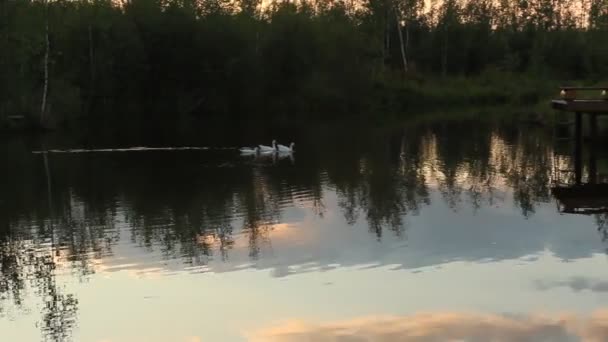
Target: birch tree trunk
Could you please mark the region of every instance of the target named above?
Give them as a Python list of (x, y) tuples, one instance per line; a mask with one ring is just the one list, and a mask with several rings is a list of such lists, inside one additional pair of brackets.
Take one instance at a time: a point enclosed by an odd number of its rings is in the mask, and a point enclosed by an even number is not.
[(51, 239), (51, 243), (52, 253), (59, 257), (60, 249), (55, 249), (56, 245), (55, 236), (54, 225), (54, 221), (52, 193), (51, 177), (51, 173), (49, 165), (49, 154), (45, 143), (42, 146), (44, 167), (45, 171), (47, 187), (47, 196), (49, 215), (49, 231)]
[(404, 72), (407, 73), (408, 71), (408, 66), (405, 47), (404, 44), (401, 21), (401, 20), (397, 9), (395, 5), (395, 14), (397, 26), (398, 36), (399, 34), (400, 45), (401, 55), (403, 64)]
[[(405, 47), (406, 55), (409, 50), (409, 35), (410, 37), (409, 28), (409, 19), (407, 23), (406, 21), (405, 30), (406, 28), (405, 35), (406, 33), (405, 42)], [(409, 70), (409, 67), (408, 68)]]
[(40, 124), (43, 126), (46, 118), (47, 105), (47, 101), (49, 84), (49, 58), (50, 48), (49, 29), (49, 25), (48, 0), (44, 2), (46, 7), (45, 30), (45, 39), (46, 47), (45, 45), (44, 66), (44, 84), (42, 97), (40, 117)]

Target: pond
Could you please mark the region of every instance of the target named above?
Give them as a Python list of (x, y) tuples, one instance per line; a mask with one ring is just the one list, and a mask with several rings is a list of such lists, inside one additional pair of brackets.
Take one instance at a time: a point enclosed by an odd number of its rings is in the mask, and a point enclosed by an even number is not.
[[(572, 143), (557, 139), (551, 126), (536, 126), (505, 118), (473, 118), (454, 120), (420, 120), (387, 126), (333, 124), (298, 127), (228, 128), (188, 138), (188, 144), (158, 145), (148, 149), (48, 137), (45, 141), (8, 137), (0, 142), (0, 154), (4, 159), (0, 177), (0, 332), (5, 341), (331, 341), (350, 338), (354, 341), (433, 341), (454, 338), (469, 341), (601, 341), (608, 333), (607, 215), (599, 208), (586, 208), (588, 215), (579, 214), (553, 196), (555, 186), (573, 183)], [(284, 144), (297, 143), (293, 154), (241, 155), (234, 147), (271, 142), (274, 137)], [(596, 181), (608, 180), (607, 154), (597, 150)], [(587, 165), (583, 181), (590, 181)]]

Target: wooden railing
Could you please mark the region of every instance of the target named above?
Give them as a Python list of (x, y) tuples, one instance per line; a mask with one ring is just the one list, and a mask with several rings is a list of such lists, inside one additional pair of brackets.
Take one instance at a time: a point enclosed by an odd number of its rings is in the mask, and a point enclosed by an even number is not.
[[(608, 114), (608, 87), (560, 87), (560, 99), (552, 100), (552, 107), (557, 110), (575, 113), (600, 114), (604, 115)], [(578, 96), (584, 94), (586, 96)]]
[[(573, 87), (568, 86), (564, 87), (560, 87), (560, 97), (565, 100), (571, 101), (579, 99), (577, 96), (578, 94), (583, 93), (592, 94), (590, 93), (595, 92), (599, 95), (597, 99), (604, 100), (608, 100), (608, 87)], [(584, 99), (590, 99), (592, 98), (586, 97)]]

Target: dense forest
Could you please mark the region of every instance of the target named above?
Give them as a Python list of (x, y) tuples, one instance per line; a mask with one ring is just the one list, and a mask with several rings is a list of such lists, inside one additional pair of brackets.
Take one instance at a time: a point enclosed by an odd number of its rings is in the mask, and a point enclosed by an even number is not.
[(98, 126), (106, 122), (144, 122), (165, 125), (218, 114), (226, 118), (257, 119), (275, 115), (326, 116), (385, 110), (399, 111), (430, 103), (457, 104), (483, 104), (539, 101), (543, 80), (600, 82), (608, 72), (608, 0), (447, 0), (443, 1), (399, 0), (264, 2), (257, 0), (75, 0), (1, 0), (0, 9), (0, 118), (23, 114), (31, 121), (46, 125), (83, 121)]

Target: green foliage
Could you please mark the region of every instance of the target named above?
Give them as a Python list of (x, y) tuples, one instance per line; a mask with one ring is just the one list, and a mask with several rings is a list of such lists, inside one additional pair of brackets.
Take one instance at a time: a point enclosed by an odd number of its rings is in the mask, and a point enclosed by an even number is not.
[[(279, 115), (305, 118), (329, 112), (336, 116), (381, 109), (394, 111), (428, 104), (447, 105), (487, 103), (529, 102), (544, 95), (533, 87), (545, 85), (542, 80), (588, 79), (598, 83), (608, 75), (608, 1), (591, 0), (584, 12), (578, 11), (579, 2), (568, 0), (558, 3), (545, 0), (506, 1), (472, 0), (434, 2), (429, 9), (422, 0), (366, 0), (362, 2), (336, 2), (321, 0), (301, 3), (275, 2), (263, 7), (258, 0), (229, 1), (225, 0), (132, 0), (120, 2), (108, 0), (49, 1), (11, 0), (0, 3), (0, 116), (23, 114), (35, 119), (41, 98), (46, 15), (50, 25), (50, 103), (54, 120), (60, 122), (83, 116), (93, 124), (119, 119), (129, 127), (183, 125), (191, 116), (202, 117), (219, 114), (241, 119), (256, 119)], [(408, 63), (408, 72), (404, 73), (401, 43)], [(130, 108), (128, 116), (114, 108)]]

